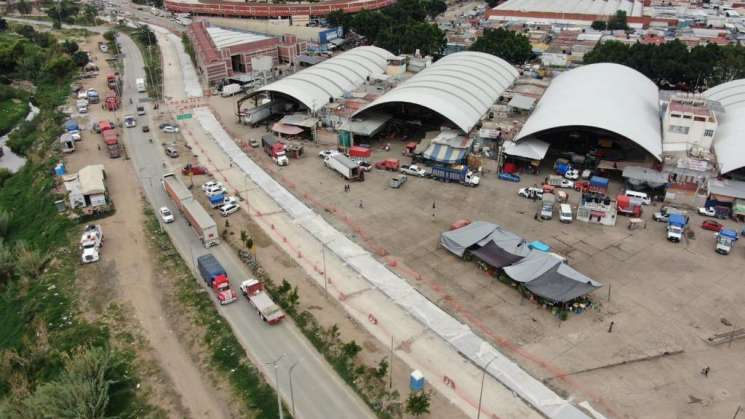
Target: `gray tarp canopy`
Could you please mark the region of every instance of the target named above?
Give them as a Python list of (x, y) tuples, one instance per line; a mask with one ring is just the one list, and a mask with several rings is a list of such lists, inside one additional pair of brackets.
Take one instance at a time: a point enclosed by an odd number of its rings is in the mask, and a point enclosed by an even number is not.
[(511, 278), (517, 282), (526, 283), (531, 281), (539, 277), (562, 262), (560, 258), (554, 254), (536, 251), (531, 253), (525, 258), (518, 263), (504, 268), (505, 273)]
[(627, 166), (623, 168), (622, 176), (628, 179), (633, 184), (646, 184), (653, 188), (657, 188), (668, 183), (668, 175), (664, 173), (648, 168), (637, 166)]
[(508, 106), (519, 109), (524, 110), (532, 110), (534, 106), (536, 99), (523, 95), (517, 94), (513, 96), (513, 97), (508, 104)]
[(525, 158), (532, 160), (543, 160), (549, 147), (548, 143), (544, 141), (532, 138), (528, 138), (517, 143), (510, 141), (504, 141), (504, 153), (510, 156)]
[(471, 251), (472, 254), (485, 263), (495, 268), (502, 268), (513, 264), (524, 258), (522, 257), (508, 252), (503, 249), (493, 241), (489, 241), (487, 244), (475, 250)]
[(459, 229), (443, 232), (441, 235), (441, 245), (459, 257), (463, 257), (465, 250), (487, 238), (490, 234), (496, 230), (498, 226), (496, 224), (480, 221), (476, 221)]
[(745, 182), (733, 180), (728, 180), (710, 179), (708, 183), (709, 194), (721, 195), (734, 198), (745, 199)]
[(583, 275), (564, 263), (560, 263), (547, 271), (539, 277), (525, 284), (526, 288), (535, 295), (554, 302), (563, 303), (570, 301), (587, 294), (602, 286), (602, 284), (598, 283)]

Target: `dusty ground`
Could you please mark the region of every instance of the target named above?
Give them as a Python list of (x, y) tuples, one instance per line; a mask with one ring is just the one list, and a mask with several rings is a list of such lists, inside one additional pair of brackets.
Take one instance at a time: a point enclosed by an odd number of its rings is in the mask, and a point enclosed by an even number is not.
[[(192, 360), (192, 355), (173, 332), (173, 325), (168, 320), (162, 306), (161, 284), (154, 269), (153, 262), (146, 246), (147, 239), (143, 230), (144, 223), (143, 204), (138, 183), (133, 180), (131, 164), (125, 159), (109, 159), (107, 154), (97, 146), (102, 143), (100, 135), (89, 130), (92, 122), (101, 119), (113, 120), (119, 125), (123, 113), (115, 114), (103, 111), (99, 105), (92, 105), (88, 115), (78, 119), (83, 128), (83, 141), (76, 143), (76, 151), (66, 157), (67, 171), (74, 172), (87, 164), (104, 163), (107, 176), (107, 187), (117, 209), (116, 214), (101, 221), (105, 236), (101, 262), (81, 268), (82, 275), (92, 274), (106, 283), (91, 290), (100, 293), (100, 298), (92, 299), (93, 310), (103, 310), (110, 297), (124, 303), (125, 309), (140, 326), (149, 349), (149, 356), (163, 371), (159, 380), (164, 388), (173, 390), (164, 392), (163, 406), (172, 417), (204, 417), (215, 418), (228, 417), (230, 413), (222, 400), (217, 396), (212, 383), (206, 381)], [(111, 72), (106, 62), (95, 46), (100, 39), (92, 36), (88, 43), (80, 48), (94, 53), (95, 61), (101, 68), (101, 75), (95, 79), (85, 79), (81, 82), (85, 88), (95, 87), (99, 92), (106, 92), (105, 75)]]
[[(371, 171), (363, 184), (352, 184), (351, 192), (343, 194), (343, 182), (322, 165), (316, 154), (321, 147), (310, 146), (301, 160), (292, 160), (282, 174), (295, 184), (295, 192), (308, 193), (307, 203), (335, 208), (336, 212), (319, 211), (331, 222), (371, 250), (398, 261), (397, 269), (419, 290), (492, 341), (525, 368), (565, 394), (590, 399), (595, 408), (613, 417), (696, 418), (732, 415), (745, 393), (745, 386), (740, 378), (744, 369), (737, 356), (745, 343), (737, 340), (730, 345), (709, 346), (704, 338), (745, 325), (740, 271), (745, 267), (742, 247), (725, 257), (713, 252), (713, 234), (699, 228), (701, 217), (691, 217), (696, 239), (675, 245), (665, 240), (664, 225), (650, 220), (654, 207), (647, 208), (644, 217), (649, 220), (646, 230), (628, 231), (623, 216), (615, 228), (581, 223), (534, 222), (535, 203), (517, 197), (517, 188), (540, 182), (549, 171), (546, 167), (538, 177), (524, 176), (520, 184), (498, 181), (489, 164), (480, 187), (475, 189), (423, 179), (412, 179), (399, 191), (386, 187), (391, 173)], [(521, 299), (517, 292), (484, 274), (475, 264), (461, 261), (439, 246), (439, 234), (459, 217), (496, 222), (525, 237), (549, 243), (555, 252), (566, 255), (573, 267), (606, 285), (592, 297), (599, 307), (561, 322), (547, 311)], [(265, 128), (251, 129), (237, 124), (232, 114), (235, 99), (211, 98), (210, 104), (221, 116), (227, 128), (241, 137), (259, 137)], [(391, 152), (375, 151), (373, 161), (388, 157), (401, 158), (401, 144), (394, 143)], [(334, 136), (324, 132), (322, 141), (332, 144)], [(708, 378), (698, 373), (706, 366), (712, 367)], [(570, 201), (575, 207), (579, 195), (570, 191)], [(611, 194), (621, 189), (619, 181), (611, 185)], [(613, 333), (607, 333), (611, 320), (614, 324)], [(269, 165), (268, 158), (260, 157), (260, 161)], [(354, 221), (342, 221), (345, 215)]]

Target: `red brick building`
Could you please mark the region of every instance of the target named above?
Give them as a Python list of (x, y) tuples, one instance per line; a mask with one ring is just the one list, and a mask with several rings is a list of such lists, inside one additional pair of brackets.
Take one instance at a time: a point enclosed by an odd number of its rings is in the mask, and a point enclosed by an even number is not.
[(205, 21), (196, 21), (189, 26), (188, 35), (194, 46), (198, 66), (209, 85), (215, 84), (229, 77), (252, 72), (251, 57), (268, 56), (272, 58), (273, 65), (283, 62), (293, 62), (296, 56), (304, 52), (306, 48), (305, 42), (299, 42), (295, 36), (288, 35), (278, 38), (262, 34), (214, 26)]

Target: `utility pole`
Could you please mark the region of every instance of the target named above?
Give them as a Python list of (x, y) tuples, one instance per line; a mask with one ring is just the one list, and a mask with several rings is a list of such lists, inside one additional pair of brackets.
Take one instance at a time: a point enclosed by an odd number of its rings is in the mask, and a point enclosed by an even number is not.
[(490, 360), (484, 367), (483, 370), (479, 400), (477, 414), (477, 419), (480, 419), (481, 407), (482, 403), (483, 391), (486, 373), (489, 366), (493, 361), (497, 359), (497, 356), (496, 356)]
[(391, 341), (389, 359), (389, 391), (392, 387), (392, 379), (393, 359), (394, 339), (393, 335), (392, 337), (391, 335)]
[(292, 381), (292, 375), (293, 369), (297, 366), (300, 361), (299, 359), (298, 361), (297, 361), (291, 365), (288, 371), (290, 389), (291, 401), (291, 411), (293, 416), (295, 416), (295, 412), (294, 397)]
[(322, 252), (323, 270), (324, 288), (325, 292), (325, 296), (328, 300), (327, 278), (326, 267), (326, 260), (325, 253), (326, 243), (322, 243)]

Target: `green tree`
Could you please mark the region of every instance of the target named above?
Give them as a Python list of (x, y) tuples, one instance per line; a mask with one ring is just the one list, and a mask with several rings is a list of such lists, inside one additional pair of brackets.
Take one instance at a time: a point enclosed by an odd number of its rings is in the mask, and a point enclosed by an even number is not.
[(3, 283), (11, 277), (15, 270), (16, 260), (14, 255), (10, 248), (0, 241), (0, 279), (2, 279)]
[(618, 41), (607, 41), (597, 45), (589, 52), (584, 55), (583, 60), (584, 64), (590, 64), (604, 62), (608, 62), (622, 64), (626, 65), (629, 60), (630, 54), (630, 49), (628, 45)]
[(31, 4), (25, 0), (20, 0), (15, 5), (16, 9), (20, 14), (25, 15), (30, 14), (33, 10), (33, 8)]
[(7, 210), (0, 208), (0, 246), (2, 243), (2, 239), (7, 236), (7, 234), (10, 224), (10, 215)]
[(0, 32), (2, 32), (6, 31), (8, 27), (7, 22), (6, 20), (1, 17), (0, 18)]
[(597, 20), (592, 22), (591, 27), (593, 29), (597, 30), (602, 31), (607, 29), (607, 22), (602, 20)]
[(95, 24), (96, 20), (96, 17), (98, 13), (96, 7), (90, 4), (85, 4), (82, 10), (81, 17), (84, 22), (91, 24)]
[(615, 15), (611, 16), (608, 20), (607, 25), (608, 30), (628, 30), (629, 28), (627, 22), (627, 15), (625, 11), (621, 10), (617, 10)]
[(431, 395), (430, 393), (422, 391), (417, 392), (411, 392), (406, 400), (406, 404), (405, 411), (411, 415), (417, 417), (430, 413)]
[(45, 3), (47, 14), (53, 22), (53, 27), (57, 29), (61, 28), (62, 23), (74, 23), (74, 17), (78, 15), (80, 8), (79, 4), (70, 0), (50, 0)]
[(483, 52), (492, 54), (514, 64), (521, 64), (532, 57), (532, 48), (528, 39), (522, 34), (501, 28), (495, 29), (485, 29), (484, 34), (472, 44), (470, 50)]
[(135, 33), (135, 37), (143, 44), (146, 46), (156, 45), (157, 41), (156, 37), (152, 30), (146, 25), (141, 25)]
[(107, 30), (109, 31), (104, 32), (103, 36), (106, 41), (109, 42), (114, 42), (116, 38), (116, 31), (111, 30)]
[(348, 21), (349, 17), (342, 9), (338, 9), (329, 13), (326, 17), (327, 22), (329, 27), (333, 27), (344, 26)]
[(75, 41), (69, 40), (65, 40), (61, 45), (63, 50), (67, 53), (71, 55), (78, 51), (79, 50), (79, 46)]
[(66, 56), (56, 56), (51, 58), (43, 68), (42, 71), (46, 74), (51, 78), (57, 80), (63, 79), (69, 75), (75, 68), (75, 64), (70, 57)]
[(488, 7), (492, 8), (496, 7), (499, 3), (499, 0), (486, 0)]
[(16, 29), (17, 33), (22, 36), (28, 39), (29, 40), (33, 40), (33, 38), (36, 32), (34, 28), (32, 26), (28, 25), (23, 25)]
[(71, 57), (73, 62), (79, 67), (83, 67), (90, 62), (90, 61), (89, 57), (87, 53), (82, 51), (77, 51)]

